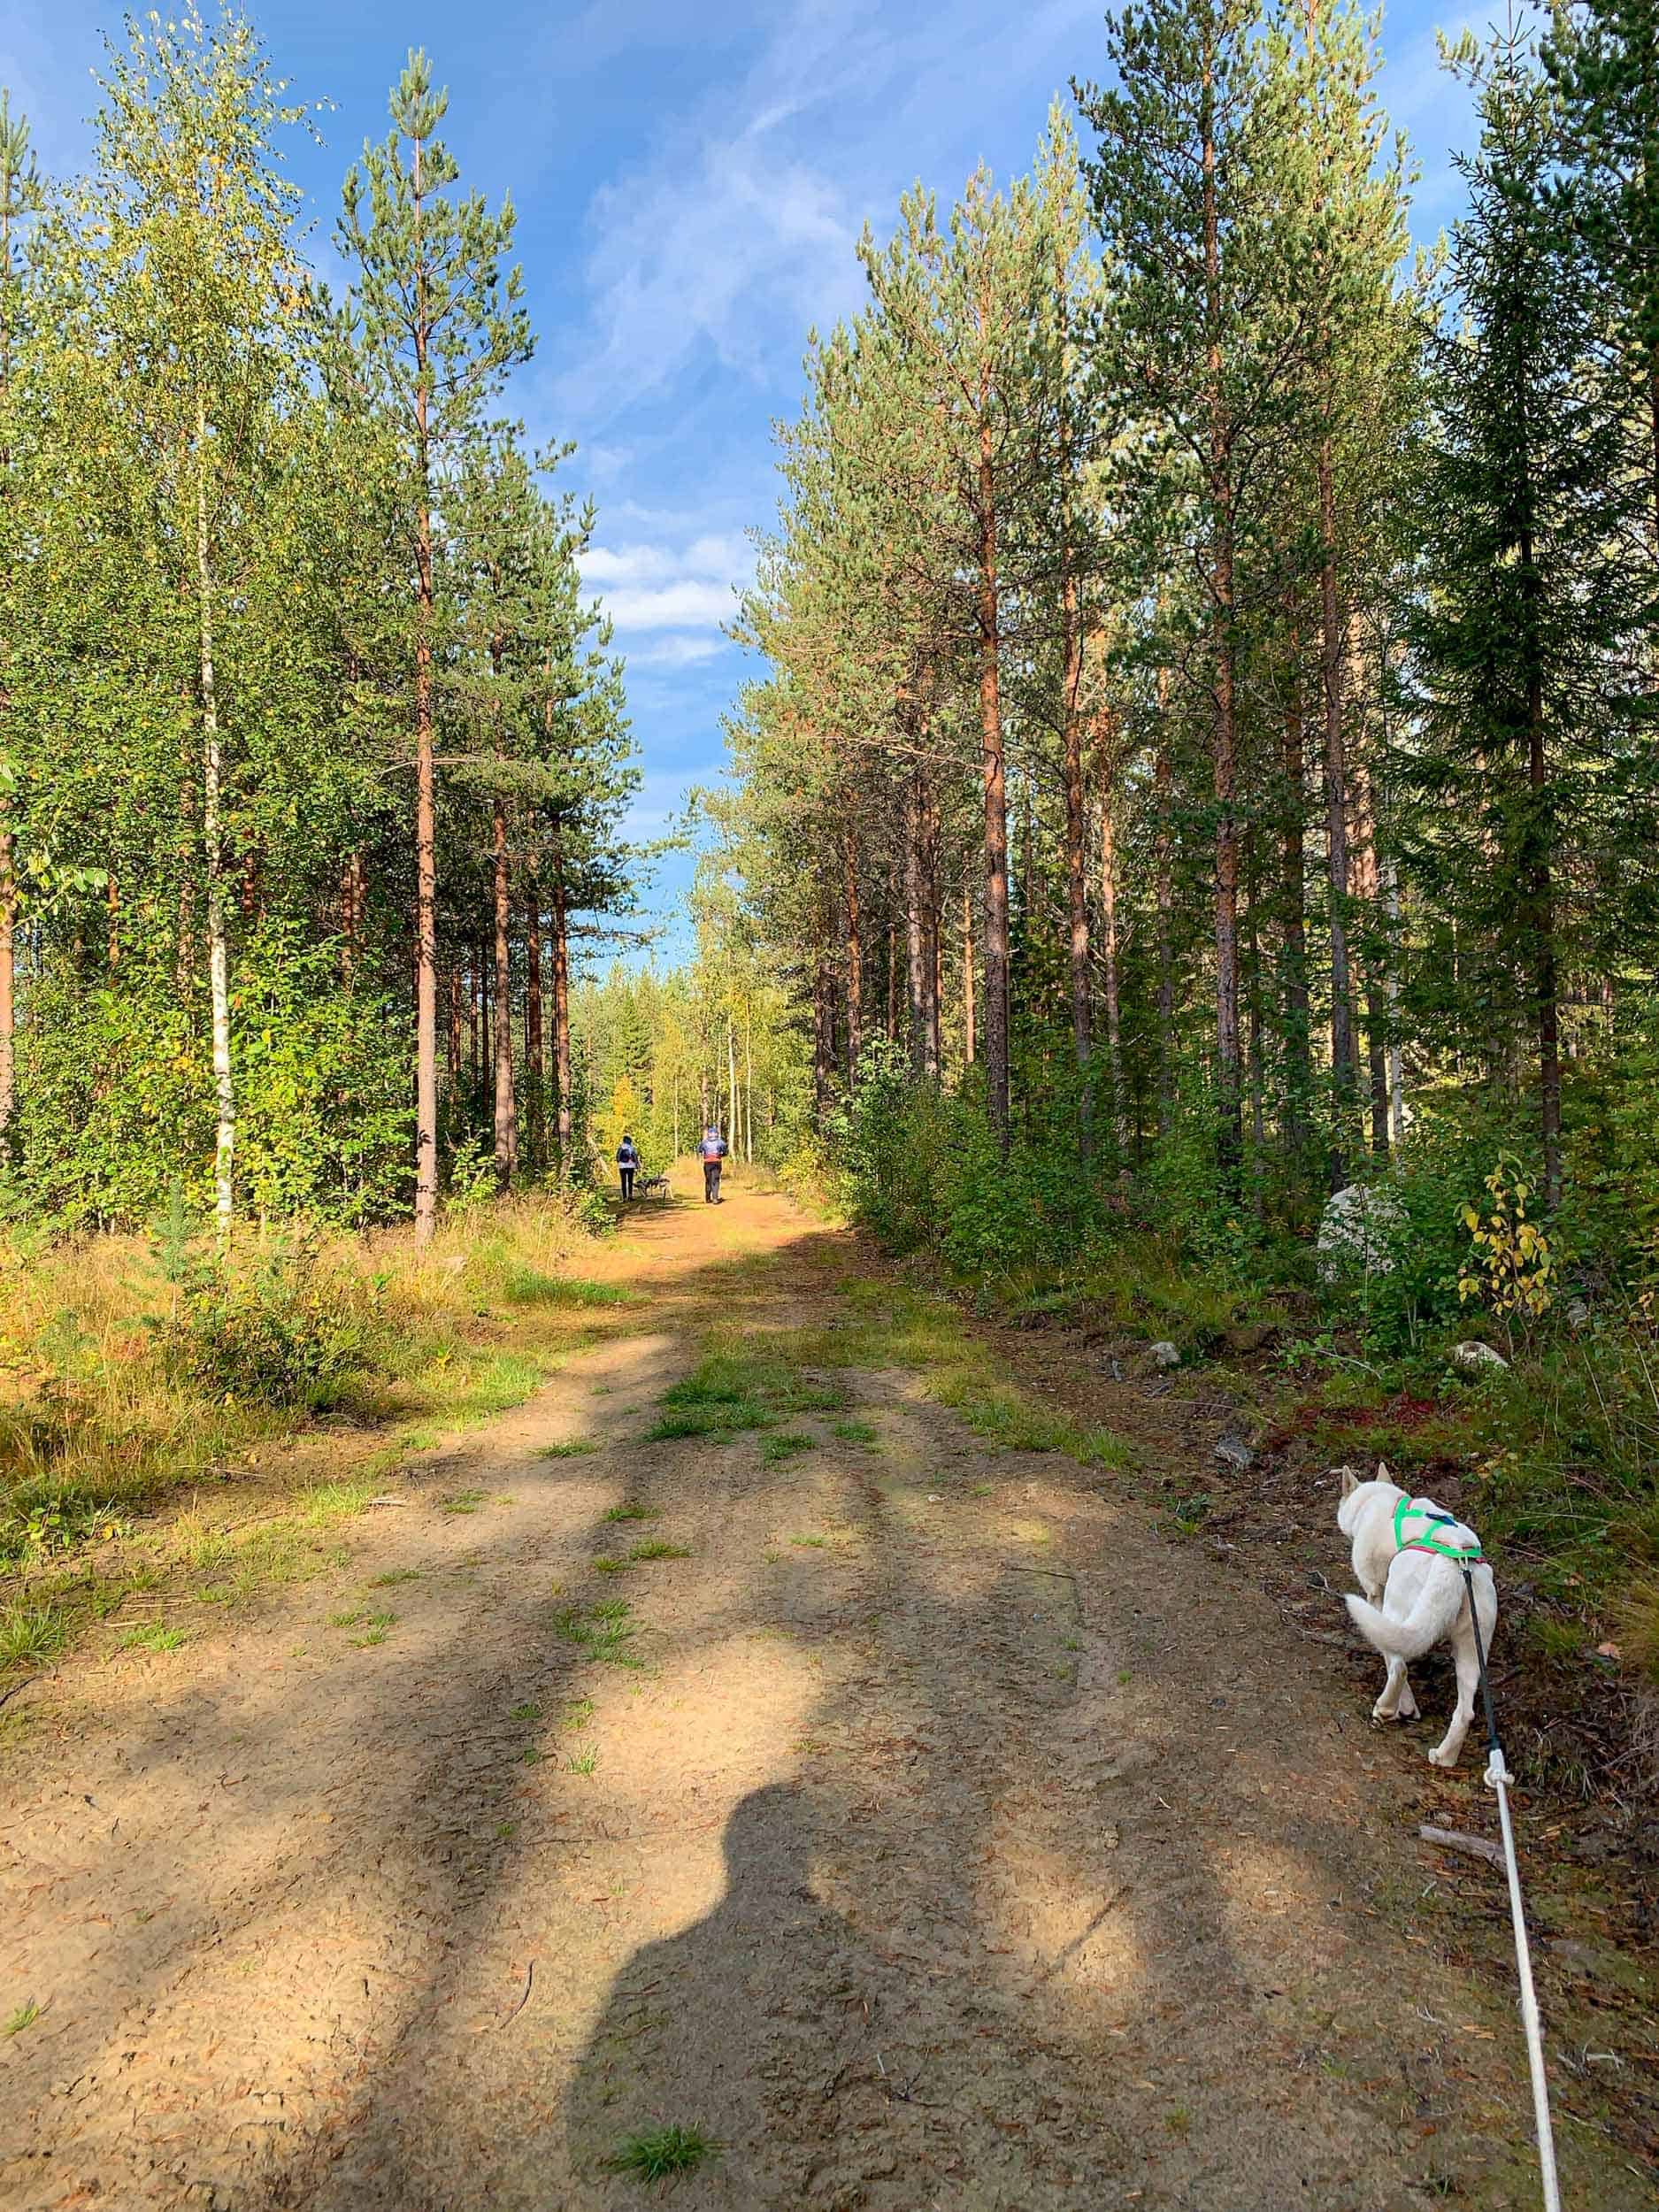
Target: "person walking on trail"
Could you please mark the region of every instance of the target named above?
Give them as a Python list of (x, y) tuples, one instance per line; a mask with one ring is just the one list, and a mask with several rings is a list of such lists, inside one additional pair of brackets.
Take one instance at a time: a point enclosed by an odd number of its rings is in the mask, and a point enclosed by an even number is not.
[(721, 1203), (720, 1188), (722, 1164), (727, 1151), (727, 1147), (717, 1126), (710, 1125), (705, 1131), (698, 1151), (703, 1166), (705, 1185), (705, 1203)]
[(616, 1163), (619, 1171), (622, 1200), (626, 1203), (633, 1198), (634, 1179), (640, 1165), (640, 1156), (632, 1136), (624, 1133), (616, 1155)]

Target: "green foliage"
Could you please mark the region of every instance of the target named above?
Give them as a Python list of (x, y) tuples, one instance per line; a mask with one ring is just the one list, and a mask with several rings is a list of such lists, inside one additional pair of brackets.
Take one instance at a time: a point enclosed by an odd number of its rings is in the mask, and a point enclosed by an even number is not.
[(10, 1602), (0, 1608), (0, 1670), (16, 1665), (44, 1662), (57, 1655), (65, 1645), (67, 1632), (62, 1615), (53, 1607)]
[(603, 2162), (605, 2170), (647, 2182), (667, 2181), (695, 2171), (720, 2153), (721, 2145), (700, 2127), (674, 2124), (649, 2129), (627, 2137)]
[(320, 1265), (315, 1242), (296, 1237), (271, 1246), (250, 1268), (193, 1261), (178, 1282), (176, 1310), (156, 1328), (164, 1356), (180, 1377), (211, 1398), (281, 1408), (320, 1409), (337, 1402), (351, 1383), (387, 1362), (386, 1330), (378, 1287), (359, 1276)]
[(1504, 1151), (1485, 1179), (1487, 1198), (1484, 1208), (1471, 1202), (1462, 1209), (1462, 1220), (1470, 1235), (1471, 1249), (1457, 1283), (1460, 1300), (1479, 1299), (1507, 1324), (1514, 1320), (1533, 1321), (1547, 1311), (1553, 1300), (1551, 1240), (1543, 1227), (1528, 1217), (1527, 1206), (1533, 1189), (1517, 1156)]

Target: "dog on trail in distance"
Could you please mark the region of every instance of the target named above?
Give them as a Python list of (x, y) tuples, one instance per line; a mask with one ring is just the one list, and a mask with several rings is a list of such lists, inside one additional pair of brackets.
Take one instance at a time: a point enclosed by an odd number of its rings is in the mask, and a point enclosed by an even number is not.
[(1345, 1599), (1354, 1624), (1386, 1662), (1385, 1686), (1371, 1712), (1374, 1721), (1416, 1718), (1419, 1711), (1407, 1679), (1408, 1664), (1443, 1640), (1453, 1645), (1458, 1689), (1457, 1703), (1446, 1736), (1427, 1755), (1439, 1767), (1455, 1765), (1473, 1716), (1479, 1670), (1463, 1570), (1469, 1566), (1482, 1645), (1489, 1655), (1497, 1617), (1495, 1583), (1473, 1531), (1429, 1501), (1413, 1498), (1391, 1480), (1386, 1465), (1379, 1465), (1377, 1479), (1363, 1482), (1350, 1470), (1344, 1470), (1338, 1525), (1351, 1540), (1354, 1572), (1366, 1594)]

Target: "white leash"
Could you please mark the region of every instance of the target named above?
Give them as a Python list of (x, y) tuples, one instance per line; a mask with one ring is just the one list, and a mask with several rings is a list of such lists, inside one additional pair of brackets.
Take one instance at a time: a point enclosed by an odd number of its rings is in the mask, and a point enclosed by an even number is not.
[(1518, 1974), (1521, 2013), (1527, 2045), (1545, 2212), (1562, 2212), (1545, 2065), (1541, 2025), (1534, 1986), (1508, 1790), (1512, 1780), (1497, 1734), (1483, 1643), (1475, 1607), (1471, 1570), (1466, 1563), (1463, 1571), (1477, 1652), (1489, 1744), (1489, 1758), (1485, 1780), (1494, 1789), (1498, 1800)]

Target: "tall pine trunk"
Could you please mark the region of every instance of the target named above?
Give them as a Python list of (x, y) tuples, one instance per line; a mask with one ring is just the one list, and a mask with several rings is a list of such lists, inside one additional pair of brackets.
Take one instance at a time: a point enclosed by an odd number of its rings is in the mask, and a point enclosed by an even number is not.
[(528, 1110), (528, 1134), (533, 1171), (540, 1172), (545, 1164), (545, 1072), (540, 895), (533, 879), (526, 910), (526, 1061), (529, 1088)]
[(1351, 977), (1348, 942), (1349, 877), (1346, 741), (1342, 690), (1343, 639), (1338, 584), (1333, 470), (1329, 432), (1321, 438), (1317, 465), (1321, 572), (1321, 663), (1324, 695), (1326, 814), (1332, 980), (1331, 1025), (1333, 1110), (1329, 1177), (1332, 1192), (1340, 1191), (1348, 1181), (1348, 1148), (1356, 1099), (1357, 1066), (1353, 1028)]
[(1305, 832), (1307, 798), (1302, 680), (1302, 639), (1293, 607), (1287, 646), (1288, 682), (1282, 727), (1281, 758), (1284, 804), (1281, 848), (1282, 977), (1285, 1072), (1284, 1148), (1293, 1164), (1301, 1164), (1308, 1146), (1312, 1092), (1310, 1003), (1307, 950)]
[(215, 1209), (219, 1237), (227, 1240), (233, 1222), (235, 1130), (235, 1102), (232, 1064), (221, 779), (222, 759), (213, 652), (213, 576), (210, 540), (205, 409), (199, 397), (196, 409), (196, 529), (198, 665), (203, 741), (204, 834), (211, 1029), (211, 1054), (216, 1105)]
[(415, 218), (417, 415), (416, 467), (416, 1179), (414, 1231), (417, 1245), (428, 1242), (435, 1231), (438, 1202), (437, 943), (434, 722), (433, 646), (435, 605), (428, 413), (427, 358), (431, 338), (426, 303), (428, 276), (422, 231), (421, 145), (417, 140), (412, 151)]
[(1389, 1082), (1387, 1052), (1388, 1022), (1385, 986), (1385, 968), (1377, 922), (1380, 880), (1376, 844), (1377, 833), (1373, 795), (1369, 771), (1362, 747), (1353, 764), (1356, 838), (1353, 863), (1355, 887), (1365, 920), (1360, 949), (1364, 986), (1371, 1149), (1377, 1158), (1386, 1160), (1390, 1155)]
[(858, 879), (856, 836), (849, 817), (843, 835), (843, 919), (845, 937), (847, 1019), (847, 1084), (849, 1091), (855, 1087), (864, 1045), (864, 1006), (863, 934)]
[(569, 946), (567, 899), (562, 827), (556, 825), (554, 833), (550, 924), (554, 1044), (554, 1074), (557, 1091), (557, 1143), (558, 1174), (567, 1182), (574, 1172), (572, 1075), (569, 1004)]
[(1080, 696), (1084, 655), (1074, 551), (1071, 540), (1070, 443), (1062, 399), (1060, 562), (1063, 661), (1063, 767), (1071, 992), (1074, 1054), (1084, 1079), (1079, 1094), (1079, 1141), (1084, 1157), (1088, 1156), (1092, 1137), (1092, 1101), (1087, 1076), (1091, 1049), (1091, 993), (1090, 939), (1087, 889), (1087, 821)]
[(964, 1064), (971, 1067), (975, 1064), (977, 1046), (976, 965), (971, 889), (965, 883), (963, 889), (963, 977)]
[(1242, 1163), (1242, 1109), (1239, 1003), (1236, 665), (1233, 490), (1232, 435), (1223, 381), (1218, 196), (1212, 54), (1206, 54), (1203, 71), (1202, 185), (1207, 330), (1208, 475), (1214, 533), (1212, 589), (1213, 784), (1216, 803), (1215, 869), (1217, 1162), (1223, 1191), (1237, 1190)]
[(1116, 804), (1118, 795), (1117, 759), (1113, 720), (1110, 710), (1102, 710), (1099, 725), (1098, 772), (1100, 798), (1101, 876), (1100, 880), (1108, 1063), (1118, 1144), (1123, 1148), (1127, 1138), (1127, 1106), (1121, 1043), (1121, 991), (1118, 895)]
[[(986, 902), (984, 930), (984, 1049), (988, 1116), (1001, 1151), (1006, 1156), (1010, 1139), (1010, 959), (1006, 780), (1000, 693), (999, 547), (994, 445), (987, 394), (980, 392), (979, 473), (979, 691), (983, 769)], [(983, 338), (989, 313), (981, 302), (980, 323)]]
[(923, 766), (919, 761), (914, 763), (910, 781), (905, 855), (904, 906), (906, 935), (910, 1051), (913, 1075), (918, 1081), (931, 1079), (938, 1075), (931, 1048), (928, 1004), (929, 995), (928, 951), (924, 902), (924, 846), (926, 832)]
[(1170, 671), (1161, 666), (1157, 677), (1157, 732), (1154, 773), (1156, 801), (1156, 945), (1158, 986), (1157, 1006), (1158, 1085), (1156, 1132), (1160, 1141), (1167, 1137), (1173, 1125), (1175, 1096), (1172, 833), (1172, 771), (1169, 732)]
[(1524, 599), (1526, 609), (1525, 664), (1529, 804), (1522, 887), (1527, 930), (1532, 948), (1532, 979), (1539, 1059), (1540, 1112), (1547, 1211), (1555, 1213), (1562, 1197), (1562, 1129), (1559, 1012), (1554, 918), (1552, 855), (1553, 829), (1548, 790), (1539, 614), (1541, 583), (1537, 572), (1533, 534), (1528, 526), (1521, 531), (1519, 546)]
[(493, 798), (493, 902), (495, 983), (494, 1129), (495, 1172), (502, 1190), (511, 1187), (518, 1168), (518, 1118), (511, 1043), (511, 891), (505, 803), (499, 791)]

